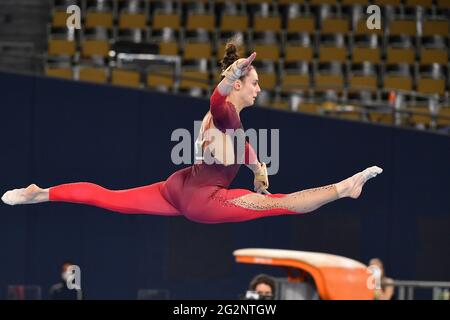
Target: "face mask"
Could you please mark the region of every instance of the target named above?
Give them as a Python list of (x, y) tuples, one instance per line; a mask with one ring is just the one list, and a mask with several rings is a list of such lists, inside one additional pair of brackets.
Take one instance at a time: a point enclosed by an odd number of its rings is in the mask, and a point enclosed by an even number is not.
[(69, 278), (70, 273), (68, 272), (63, 272), (61, 275), (61, 277), (66, 283)]

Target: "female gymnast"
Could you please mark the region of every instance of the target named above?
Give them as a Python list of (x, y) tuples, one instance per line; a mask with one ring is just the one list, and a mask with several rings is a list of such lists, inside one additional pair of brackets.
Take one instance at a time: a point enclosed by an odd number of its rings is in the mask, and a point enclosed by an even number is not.
[(239, 113), (242, 109), (253, 105), (260, 90), (257, 72), (251, 64), (257, 53), (252, 53), (247, 59), (238, 57), (236, 44), (230, 41), (226, 46), (225, 53), (222, 63), (222, 79), (215, 89), (210, 99), (210, 109), (203, 120), (198, 141), (203, 151), (214, 150), (213, 157), (219, 160), (212, 164), (208, 164), (202, 161), (174, 173), (166, 180), (149, 185), (125, 190), (109, 190), (92, 183), (82, 182), (63, 184), (44, 189), (32, 184), (25, 188), (7, 191), (2, 198), (3, 202), (10, 205), (39, 203), (50, 201), (58, 201), (90, 205), (125, 214), (145, 214), (169, 216), (184, 216), (193, 221), (201, 223), (214, 223), (239, 222), (264, 217), (288, 214), (301, 214), (313, 211), (325, 204), (344, 197), (358, 198), (365, 183), (370, 179), (381, 173), (382, 169), (376, 166), (370, 167), (340, 182), (317, 188), (309, 189), (288, 194), (270, 194), (266, 191), (269, 185), (266, 165), (258, 161), (256, 154), (250, 144), (246, 143), (244, 163), (253, 171), (255, 192), (249, 190), (228, 188), (237, 173), (240, 166), (237, 161), (233, 162), (227, 161), (231, 157), (236, 161), (236, 157), (230, 149), (222, 154), (220, 148), (214, 148), (206, 136), (208, 129), (218, 129), (226, 140), (225, 130), (230, 129), (234, 130), (242, 129)]

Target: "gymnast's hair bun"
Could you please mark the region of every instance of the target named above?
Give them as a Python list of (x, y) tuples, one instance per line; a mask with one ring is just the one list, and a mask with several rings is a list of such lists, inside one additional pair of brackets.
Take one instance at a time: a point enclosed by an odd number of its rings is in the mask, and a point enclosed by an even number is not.
[(242, 40), (242, 36), (238, 34), (233, 37), (229, 40), (227, 42), (225, 48), (225, 52), (222, 60), (221, 61), (221, 65), (222, 71), (226, 70), (233, 63), (240, 58), (239, 55), (238, 51), (240, 46), (241, 46)]

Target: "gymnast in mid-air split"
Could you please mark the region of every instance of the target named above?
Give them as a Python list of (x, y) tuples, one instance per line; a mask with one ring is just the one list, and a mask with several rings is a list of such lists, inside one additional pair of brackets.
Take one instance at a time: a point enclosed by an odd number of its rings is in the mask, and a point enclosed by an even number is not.
[[(232, 130), (243, 129), (240, 119), (240, 110), (253, 105), (260, 90), (257, 71), (252, 65), (257, 53), (253, 53), (247, 58), (239, 58), (237, 46), (234, 42), (228, 42), (222, 62), (222, 79), (215, 89), (210, 99), (210, 109), (204, 117), (197, 142), (204, 151), (215, 150), (211, 154), (218, 160), (211, 164), (201, 161), (175, 172), (166, 180), (149, 185), (125, 190), (109, 190), (93, 183), (81, 182), (63, 184), (43, 189), (34, 184), (24, 188), (7, 191), (2, 197), (3, 202), (9, 205), (32, 204), (53, 201), (76, 203), (90, 205), (125, 214), (144, 214), (168, 216), (184, 216), (190, 220), (201, 223), (210, 223), (240, 222), (258, 218), (288, 214), (302, 214), (311, 212), (328, 203), (345, 197), (358, 198), (366, 182), (382, 172), (381, 168), (373, 166), (337, 183), (287, 194), (270, 194), (267, 190), (269, 185), (266, 165), (258, 161), (256, 153), (249, 143), (245, 144), (244, 160), (239, 162), (233, 148), (224, 148), (225, 152), (221, 153), (222, 148), (215, 148), (207, 136), (208, 129), (220, 130), (223, 140), (229, 139), (226, 135)], [(244, 189), (228, 189), (239, 169), (240, 163), (244, 164), (254, 172), (254, 192)], [(230, 157), (235, 161), (227, 161)]]

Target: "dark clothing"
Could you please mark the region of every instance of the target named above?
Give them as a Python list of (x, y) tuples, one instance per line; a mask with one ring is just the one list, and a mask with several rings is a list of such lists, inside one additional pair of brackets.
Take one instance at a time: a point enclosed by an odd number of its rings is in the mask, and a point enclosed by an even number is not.
[(52, 300), (82, 300), (82, 290), (72, 289), (68, 289), (66, 284), (65, 282), (62, 282), (55, 284), (50, 288), (49, 295), (49, 299)]

